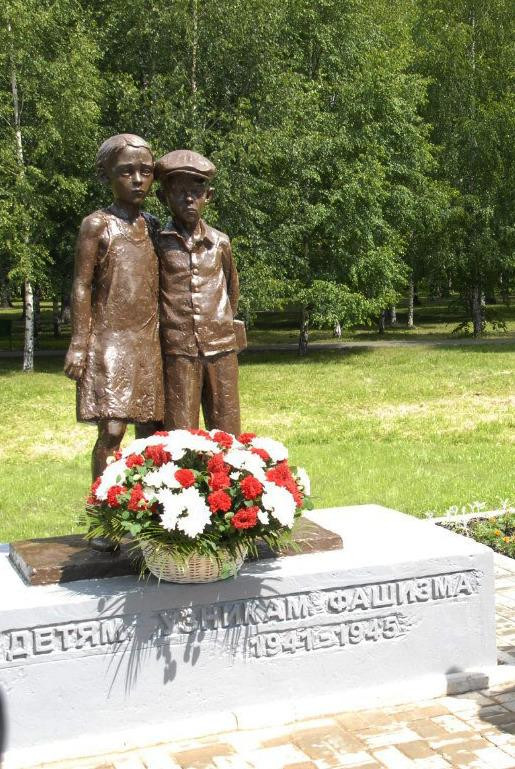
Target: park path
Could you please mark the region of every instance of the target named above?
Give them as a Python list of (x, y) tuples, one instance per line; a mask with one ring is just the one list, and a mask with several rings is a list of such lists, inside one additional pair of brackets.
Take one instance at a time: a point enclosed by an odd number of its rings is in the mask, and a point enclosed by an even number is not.
[[(157, 747), (43, 766), (36, 769), (515, 769), (515, 561), (502, 556), (495, 556), (497, 640), (499, 670), (505, 670), (504, 682), (482, 691), (424, 701), (412, 705), (338, 714), (272, 727), (256, 721), (255, 728), (208, 737), (170, 742)], [(273, 703), (269, 705), (273, 718)]]
[[(511, 333), (505, 337), (497, 338), (484, 337), (477, 339), (467, 337), (463, 338), (454, 338), (456, 337), (431, 339), (427, 337), (406, 339), (392, 339), (370, 340), (363, 339), (334, 342), (314, 342), (309, 344), (308, 352), (330, 350), (344, 350), (356, 348), (394, 348), (425, 347), (468, 347), (515, 344), (515, 334)], [(298, 343), (276, 343), (274, 344), (250, 344), (245, 352), (249, 353), (258, 352), (298, 352)], [(66, 350), (62, 349), (35, 350), (35, 358), (64, 357)], [(23, 350), (0, 350), (0, 358), (23, 358)]]

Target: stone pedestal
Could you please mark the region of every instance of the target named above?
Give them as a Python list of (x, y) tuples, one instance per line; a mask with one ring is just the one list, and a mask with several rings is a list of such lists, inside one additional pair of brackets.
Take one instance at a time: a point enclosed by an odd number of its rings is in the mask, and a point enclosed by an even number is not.
[(309, 518), (341, 535), (344, 549), (246, 563), (237, 579), (203, 585), (175, 585), (129, 576), (35, 587), (25, 584), (4, 553), (0, 558), (0, 687), (7, 727), (7, 768), (74, 756), (124, 749), (183, 736), (259, 725), (265, 718), (283, 720), (370, 704), (393, 693), (398, 702), (444, 693), (447, 679), (495, 665), (493, 554), (489, 549), (430, 524), (375, 505), (314, 511)]

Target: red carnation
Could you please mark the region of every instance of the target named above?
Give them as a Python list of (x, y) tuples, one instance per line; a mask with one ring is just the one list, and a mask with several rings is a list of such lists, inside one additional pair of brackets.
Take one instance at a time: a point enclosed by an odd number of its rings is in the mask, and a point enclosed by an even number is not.
[(126, 467), (131, 468), (136, 466), (140, 466), (144, 465), (144, 457), (140, 454), (130, 454), (126, 459)]
[(145, 503), (145, 499), (143, 491), (141, 484), (136, 484), (131, 491), (130, 499), (128, 505), (128, 509), (135, 512), (144, 508), (145, 504), (142, 505), (141, 502)]
[(293, 481), (293, 477), (286, 461), (280, 462), (274, 467), (266, 471), (266, 476), (268, 480), (273, 482), (280, 486), (286, 486), (287, 482)]
[(176, 480), (180, 483), (183, 488), (187, 488), (195, 484), (195, 476), (192, 470), (185, 468), (183, 469), (178, 469), (174, 475)]
[(298, 508), (302, 507), (304, 496), (302, 492), (298, 488), (294, 480), (293, 480), (285, 485), (285, 487), (292, 495)]
[(154, 466), (159, 467), (171, 460), (171, 454), (165, 450), (164, 444), (162, 444), (147, 446), (144, 452), (145, 458), (153, 462)]
[(217, 443), (225, 448), (230, 448), (233, 443), (233, 436), (223, 431), (218, 431), (214, 433), (213, 438)]
[(128, 488), (118, 485), (110, 487), (107, 493), (107, 500), (108, 506), (112, 508), (116, 508), (120, 506), (120, 503), (117, 496), (126, 492)]
[(193, 428), (195, 429), (189, 429), (189, 432), (194, 435), (196, 435), (207, 438), (211, 438), (210, 433), (203, 429)]
[(249, 432), (245, 433), (243, 433), (238, 436), (238, 441), (243, 444), (249, 444), (253, 439), (257, 437), (256, 434)]
[(231, 497), (223, 490), (215, 491), (208, 495), (207, 499), (210, 509), (212, 513), (221, 512), (226, 512), (230, 510), (232, 503)]
[(210, 473), (214, 473), (223, 472), (228, 473), (229, 467), (224, 461), (224, 457), (223, 453), (218, 453), (209, 459), (207, 463), (207, 468)]
[(93, 505), (98, 502), (96, 495), (96, 492), (101, 482), (101, 478), (99, 475), (91, 485), (90, 490), (90, 494), (87, 499), (87, 504)]
[(270, 460), (270, 456), (268, 452), (265, 450), (261, 448), (251, 447), (250, 452), (260, 457), (262, 460), (266, 462)]
[(211, 474), (208, 482), (211, 489), (215, 491), (230, 487), (231, 481), (228, 475), (224, 472), (216, 472)]
[(265, 472), (268, 480), (273, 482), (277, 485), (285, 488), (293, 495), (297, 507), (302, 507), (304, 497), (299, 489), (293, 477), (290, 469), (286, 460), (280, 462), (274, 467)]
[(114, 452), (114, 459), (117, 461), (121, 459), (122, 458), (122, 454), (121, 450), (118, 450)]
[(263, 486), (260, 481), (253, 476), (249, 475), (243, 479), (240, 483), (240, 488), (242, 492), (245, 499), (250, 500), (254, 499), (261, 494), (263, 490)]
[(165, 430), (159, 430), (154, 433), (154, 435), (162, 437), (166, 437), (169, 435), (169, 431)]
[(258, 521), (257, 514), (260, 509), (256, 506), (246, 508), (242, 508), (236, 512), (231, 521), (231, 524), (237, 529), (247, 529), (256, 526)]

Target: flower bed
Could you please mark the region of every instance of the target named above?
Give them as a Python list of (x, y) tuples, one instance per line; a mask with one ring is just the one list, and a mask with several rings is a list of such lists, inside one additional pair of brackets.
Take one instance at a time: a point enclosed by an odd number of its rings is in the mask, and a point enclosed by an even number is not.
[(461, 520), (447, 520), (443, 522), (434, 521), (439, 525), (460, 534), (471, 537), (475, 540), (490, 547), (496, 552), (515, 559), (515, 513), (507, 512), (500, 515), (487, 517), (475, 516), (462, 516)]
[(277, 441), (247, 432), (236, 437), (222, 431), (177, 430), (157, 432), (147, 439), (137, 439), (115, 455), (103, 474), (93, 483), (86, 510), (89, 526), (88, 537), (102, 536), (118, 542), (128, 535), (146, 552), (170, 551), (176, 561), (184, 564), (194, 554), (220, 560), (222, 552), (237, 559), (244, 548), (256, 555), (258, 539), (264, 540), (274, 551), (290, 543), (293, 524), (304, 508), (311, 508), (309, 480), (304, 470), (289, 466), (287, 448)]

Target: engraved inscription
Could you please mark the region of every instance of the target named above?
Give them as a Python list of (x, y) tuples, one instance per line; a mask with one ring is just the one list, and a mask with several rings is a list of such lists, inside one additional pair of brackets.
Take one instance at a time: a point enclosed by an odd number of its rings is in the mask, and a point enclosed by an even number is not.
[(367, 641), (376, 641), (396, 638), (407, 633), (415, 622), (402, 614), (392, 614), (386, 616), (322, 626), (312, 626), (285, 631), (267, 632), (251, 637), (248, 641), (248, 648), (255, 657), (270, 657), (287, 654), (354, 645)]
[[(152, 646), (166, 644), (182, 645), (222, 639), (232, 654), (240, 654), (257, 658), (355, 645), (366, 641), (383, 641), (403, 636), (414, 623), (413, 610), (422, 604), (466, 600), (480, 590), (482, 573), (475, 570), (465, 570), (459, 572), (291, 594), (223, 602), (207, 605), (189, 606), (139, 614), (124, 615), (27, 628), (14, 628), (0, 632), (0, 664), (22, 664), (27, 661), (43, 661), (55, 655), (67, 657), (110, 651), (115, 652), (130, 643)], [(409, 608), (410, 617), (403, 612)]]

